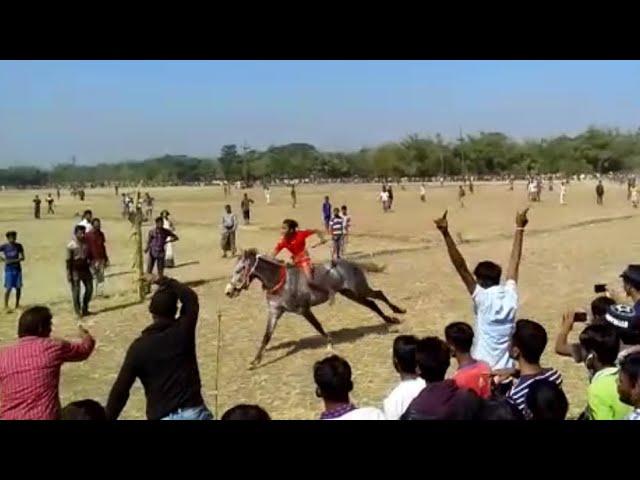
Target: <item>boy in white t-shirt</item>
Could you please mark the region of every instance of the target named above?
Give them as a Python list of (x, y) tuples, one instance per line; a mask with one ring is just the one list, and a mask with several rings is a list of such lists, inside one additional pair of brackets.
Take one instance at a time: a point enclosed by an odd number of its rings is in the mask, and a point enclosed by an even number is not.
[(393, 345), (393, 363), (395, 370), (399, 373), (401, 380), (399, 384), (395, 387), (384, 401), (383, 404), (384, 415), (387, 420), (399, 420), (410, 404), (414, 399), (425, 387), (426, 383), (423, 379), (419, 377), (416, 371), (416, 346), (418, 342), (418, 338), (411, 335), (401, 335), (395, 338)]
[(315, 363), (313, 371), (316, 385), (316, 395), (324, 401), (325, 411), (320, 415), (320, 420), (385, 420), (384, 414), (379, 409), (371, 407), (357, 408), (350, 400), (349, 395), (353, 388), (351, 368), (347, 361), (335, 354)]
[(505, 283), (501, 285), (502, 268), (490, 260), (478, 263), (472, 274), (448, 230), (447, 212), (440, 218), (435, 220), (436, 227), (443, 235), (451, 261), (466, 287), (473, 300), (475, 319), (475, 331), (474, 342), (471, 352), (473, 358), (486, 362), (493, 369), (511, 368), (515, 363), (509, 356), (509, 341), (515, 327), (515, 320), (518, 304), (517, 283), (523, 243), (524, 230), (528, 222), (527, 209), (517, 213), (514, 240)]

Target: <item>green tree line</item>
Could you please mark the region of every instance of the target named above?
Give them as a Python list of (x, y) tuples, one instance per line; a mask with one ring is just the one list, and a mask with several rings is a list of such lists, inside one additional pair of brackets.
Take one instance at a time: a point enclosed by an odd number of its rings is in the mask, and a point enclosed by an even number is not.
[(439, 176), (510, 174), (521, 176), (533, 173), (561, 173), (566, 174), (619, 172), (640, 169), (640, 129), (634, 132), (622, 132), (617, 129), (603, 129), (592, 127), (574, 137), (564, 136), (542, 139), (518, 141), (498, 132), (481, 133), (470, 135), (451, 141), (444, 141), (441, 135), (430, 136), (410, 135), (398, 142), (392, 142), (354, 152), (335, 152), (321, 151), (312, 145), (304, 143), (293, 143), (260, 150), (232, 145), (223, 146), (217, 158), (199, 158), (181, 155), (171, 155), (139, 161), (129, 161), (91, 166), (64, 164), (58, 165), (49, 170), (27, 167), (0, 169), (0, 185), (13, 186), (60, 184), (103, 184), (109, 182), (132, 184), (142, 181), (149, 184), (175, 184), (208, 181), (219, 179), (235, 180), (242, 179), (321, 177), (326, 178), (432, 177)]

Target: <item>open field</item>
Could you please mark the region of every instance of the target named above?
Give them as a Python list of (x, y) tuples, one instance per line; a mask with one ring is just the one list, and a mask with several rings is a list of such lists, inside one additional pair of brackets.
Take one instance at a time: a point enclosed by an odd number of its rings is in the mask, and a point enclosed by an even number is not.
[[(391, 300), (408, 309), (404, 323), (389, 331), (373, 313), (338, 296), (335, 305), (315, 308), (316, 315), (334, 338), (336, 352), (348, 358), (354, 370), (354, 400), (361, 405), (378, 405), (397, 380), (391, 364), (391, 344), (396, 332), (442, 336), (445, 324), (456, 320), (473, 321), (471, 301), (450, 262), (432, 219), (448, 208), (450, 228), (455, 238), (464, 240), (461, 249), (472, 269), (478, 260), (493, 259), (506, 268), (511, 245), (516, 210), (528, 205), (523, 183), (511, 193), (504, 184), (476, 185), (475, 195), (467, 195), (465, 209), (457, 207), (456, 186), (427, 186), (427, 203), (420, 203), (417, 185), (408, 186), (406, 192), (395, 186), (394, 212), (384, 215), (376, 199), (379, 185), (341, 185), (301, 186), (298, 191), (299, 208), (291, 209), (288, 188), (272, 188), (272, 205), (267, 206), (260, 188), (248, 192), (256, 201), (252, 211), (253, 225), (239, 228), (238, 245), (269, 251), (276, 242), (282, 218), (295, 217), (303, 227), (319, 227), (321, 198), (328, 193), (334, 205), (348, 204), (354, 231), (349, 248), (353, 255), (375, 255), (375, 261), (387, 264), (385, 273), (369, 275), (371, 284), (385, 291)], [(180, 280), (196, 282), (201, 305), (197, 342), (204, 395), (211, 409), (214, 405), (216, 315), (219, 308), (223, 315), (219, 413), (239, 402), (255, 402), (265, 407), (275, 419), (316, 419), (322, 405), (314, 394), (311, 366), (326, 354), (325, 343), (305, 320), (289, 314), (282, 318), (260, 368), (252, 371), (247, 369), (264, 331), (266, 315), (263, 294), (257, 284), (234, 300), (225, 299), (223, 290), (234, 261), (220, 258), (218, 225), (225, 201), (221, 187), (149, 189), (156, 200), (156, 213), (165, 208), (170, 211), (181, 240), (175, 245), (177, 268), (166, 273)], [(17, 230), (25, 251), (23, 305), (46, 303), (54, 312), (54, 335), (75, 336), (69, 288), (65, 280), (64, 253), (75, 222), (74, 214), (90, 207), (102, 221), (112, 262), (106, 286), (107, 298), (97, 298), (91, 305), (96, 314), (85, 322), (98, 341), (96, 351), (87, 362), (63, 367), (61, 393), (63, 402), (92, 397), (104, 403), (129, 344), (151, 320), (145, 304), (136, 304), (129, 223), (120, 218), (120, 204), (112, 190), (88, 190), (85, 202), (75, 200), (65, 191), (53, 217), (48, 215), (43, 201), (42, 220), (33, 220), (32, 201), (35, 192), (19, 191), (0, 192), (0, 231)], [(619, 286), (617, 276), (628, 263), (638, 263), (640, 244), (638, 212), (626, 201), (626, 187), (606, 183), (605, 206), (595, 206), (594, 183), (573, 183), (568, 187), (567, 206), (559, 206), (558, 191), (543, 193), (542, 203), (531, 205), (520, 276), (521, 318), (533, 318), (546, 326), (550, 341), (543, 362), (562, 371), (573, 416), (584, 407), (587, 377), (585, 368), (551, 352), (563, 310), (568, 308), (589, 306), (595, 282)], [(144, 393), (137, 382), (122, 418), (144, 419)], [(15, 340), (18, 313), (0, 313), (0, 344)], [(316, 260), (329, 258), (328, 247), (312, 250)], [(234, 190), (230, 202), (238, 215), (241, 193)]]

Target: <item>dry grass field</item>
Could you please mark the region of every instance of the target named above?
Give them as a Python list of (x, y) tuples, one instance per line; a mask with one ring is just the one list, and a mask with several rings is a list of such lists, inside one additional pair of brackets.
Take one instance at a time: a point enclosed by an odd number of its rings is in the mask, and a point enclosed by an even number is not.
[[(268, 252), (277, 240), (280, 221), (289, 216), (297, 219), (303, 227), (319, 227), (321, 198), (328, 193), (334, 205), (347, 204), (354, 219), (350, 253), (374, 256), (375, 261), (388, 265), (383, 273), (369, 274), (370, 282), (407, 310), (404, 323), (389, 331), (373, 313), (338, 296), (335, 305), (316, 308), (315, 313), (334, 338), (336, 352), (349, 360), (354, 370), (354, 399), (358, 404), (378, 406), (397, 379), (391, 364), (391, 345), (395, 334), (442, 335), (445, 324), (456, 320), (473, 321), (471, 300), (450, 263), (432, 219), (448, 208), (450, 227), (472, 269), (479, 260), (492, 259), (506, 268), (511, 245), (516, 210), (527, 206), (524, 184), (518, 184), (512, 193), (505, 184), (477, 185), (475, 194), (467, 196), (464, 210), (457, 206), (455, 185), (427, 187), (427, 203), (420, 203), (417, 184), (395, 189), (394, 213), (384, 214), (376, 200), (378, 185), (301, 186), (298, 191), (299, 207), (291, 209), (288, 188), (272, 188), (272, 205), (267, 206), (260, 188), (248, 192), (256, 201), (253, 210), (254, 225), (239, 228), (238, 245)], [(223, 296), (223, 289), (235, 261), (220, 258), (218, 225), (225, 201), (221, 187), (150, 189), (156, 200), (156, 210), (169, 209), (181, 240), (175, 245), (177, 267), (167, 273), (182, 281), (196, 282), (201, 304), (197, 340), (203, 392), (210, 407), (214, 408), (217, 340), (216, 314), (222, 312), (219, 413), (238, 402), (255, 402), (265, 407), (276, 419), (315, 419), (322, 407), (314, 394), (311, 366), (326, 354), (325, 344), (304, 319), (288, 314), (281, 320), (259, 369), (247, 369), (264, 331), (266, 314), (263, 294), (257, 284), (232, 301)], [(54, 215), (47, 215), (44, 201), (42, 220), (33, 220), (32, 201), (35, 192), (0, 191), (0, 231), (17, 230), (25, 249), (23, 305), (46, 304), (54, 311), (54, 335), (73, 338), (76, 332), (64, 266), (65, 247), (76, 221), (74, 214), (90, 207), (102, 221), (112, 261), (106, 286), (107, 297), (94, 300), (92, 310), (97, 313), (85, 322), (98, 341), (96, 351), (87, 362), (63, 367), (61, 393), (63, 402), (92, 397), (104, 403), (129, 344), (151, 320), (145, 305), (136, 302), (129, 223), (120, 218), (120, 205), (112, 190), (89, 190), (83, 203), (64, 192)], [(531, 206), (525, 239), (519, 291), (521, 298), (520, 317), (534, 319), (546, 326), (550, 340), (543, 362), (562, 371), (573, 416), (584, 406), (587, 376), (583, 367), (553, 354), (553, 343), (564, 309), (589, 306), (595, 282), (619, 286), (618, 275), (627, 263), (638, 263), (640, 243), (638, 214), (626, 200), (626, 187), (606, 183), (605, 206), (595, 206), (594, 183), (573, 183), (568, 187), (568, 206), (559, 206), (558, 191), (544, 192), (542, 202)], [(122, 418), (144, 419), (144, 393), (137, 382)], [(15, 341), (18, 312), (0, 313), (0, 344)], [(318, 260), (329, 258), (328, 247), (315, 248), (312, 255)], [(238, 214), (241, 192), (234, 191), (230, 203)]]

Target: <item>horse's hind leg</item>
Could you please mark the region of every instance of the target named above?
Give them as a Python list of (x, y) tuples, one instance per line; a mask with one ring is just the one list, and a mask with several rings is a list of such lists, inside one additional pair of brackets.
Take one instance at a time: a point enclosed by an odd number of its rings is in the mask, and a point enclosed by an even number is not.
[(368, 308), (373, 311), (387, 323), (392, 324), (402, 323), (399, 319), (386, 315), (378, 306), (373, 300), (366, 298), (359, 297), (350, 290), (343, 290), (339, 292), (347, 298)]
[(317, 318), (310, 309), (308, 309), (302, 313), (302, 314), (307, 321), (315, 328), (317, 332), (321, 335), (327, 340), (329, 348), (331, 348), (331, 339), (329, 335), (325, 331)]
[(369, 294), (366, 297), (381, 301), (389, 306), (394, 313), (398, 314), (402, 314), (406, 313), (406, 310), (392, 303), (381, 290), (370, 290)]

